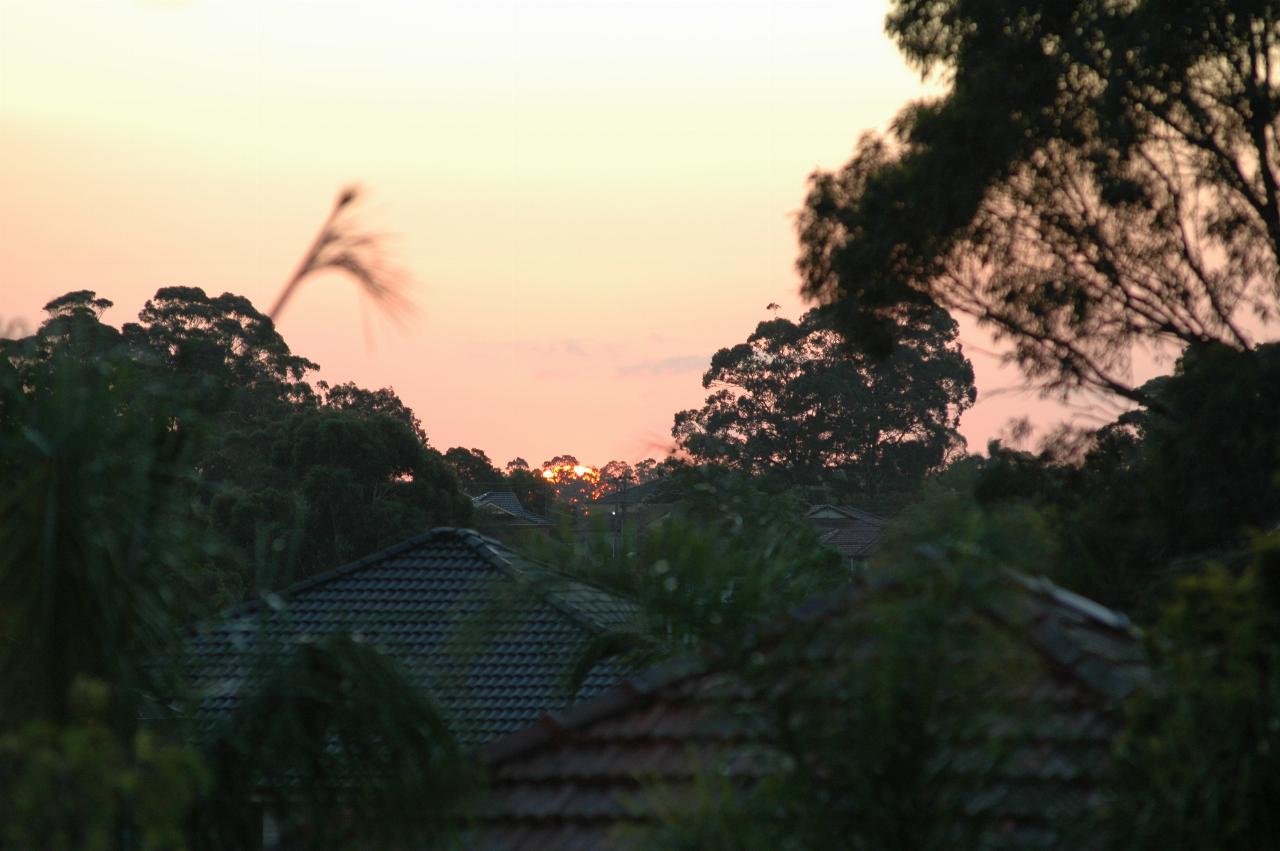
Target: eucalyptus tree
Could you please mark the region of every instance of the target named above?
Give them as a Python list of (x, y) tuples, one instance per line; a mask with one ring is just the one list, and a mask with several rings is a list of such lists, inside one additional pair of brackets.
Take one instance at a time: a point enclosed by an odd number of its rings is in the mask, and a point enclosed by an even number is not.
[(478, 493), (485, 491), (502, 489), (503, 475), (492, 462), (483, 450), (476, 448), (469, 449), (461, 446), (451, 448), (445, 451), (444, 458), (463, 484)]
[(942, 97), (905, 107), (888, 138), (866, 136), (842, 170), (814, 173), (799, 225), (805, 293), (835, 306), (841, 327), (870, 350), (885, 351), (901, 318), (939, 306), (976, 318), (1012, 344), (1011, 357), (1046, 390), (1099, 389), (1137, 402), (1151, 400), (1127, 378), (1134, 346), (1220, 344), (1248, 353), (1280, 309), (1280, 2), (1060, 0), (896, 0), (886, 28), (913, 65), (948, 84)]
[(838, 476), (863, 493), (911, 489), (964, 443), (957, 431), (959, 417), (976, 400), (972, 367), (957, 342), (957, 324), (943, 311), (933, 311), (899, 325), (888, 358), (874, 358), (847, 344), (835, 328), (829, 310), (813, 310), (796, 323), (782, 318), (761, 322), (746, 342), (717, 351), (701, 383), (712, 391), (702, 408), (677, 412), (672, 433), (681, 449), (697, 461), (716, 462), (747, 473), (776, 475), (794, 484), (809, 484)]

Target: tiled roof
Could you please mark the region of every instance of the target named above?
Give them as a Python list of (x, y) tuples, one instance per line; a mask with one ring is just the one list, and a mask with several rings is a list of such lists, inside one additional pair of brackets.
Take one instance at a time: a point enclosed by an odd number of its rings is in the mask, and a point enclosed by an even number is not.
[(508, 518), (510, 522), (520, 525), (547, 526), (553, 525), (550, 520), (525, 508), (514, 493), (509, 491), (490, 491), (473, 498), (473, 505), (480, 509), (503, 515)]
[(837, 522), (850, 521), (858, 521), (879, 526), (884, 526), (888, 522), (883, 516), (849, 506), (842, 506), (827, 504), (817, 504), (811, 506), (806, 514), (811, 520), (818, 521), (828, 520)]
[(820, 534), (820, 542), (836, 549), (843, 557), (857, 559), (864, 558), (871, 554), (879, 543), (883, 527), (860, 524), (834, 528)]
[[(481, 753), (490, 768), (492, 795), (470, 847), (492, 851), (617, 848), (627, 829), (654, 823), (656, 789), (678, 796), (689, 790), (700, 767), (723, 766), (739, 782), (757, 776), (769, 741), (758, 706), (740, 681), (704, 662), (693, 661), (633, 678), (563, 714), (551, 714), (486, 746)], [(1117, 702), (1144, 682), (1147, 669), (1135, 635), (1124, 617), (1043, 581), (1011, 577), (1012, 594), (984, 614), (994, 622), (1012, 628), (1031, 658), (1044, 662), (1016, 686), (1015, 703), (1027, 709), (1008, 725), (1015, 740), (1006, 767), (982, 789), (997, 801), (994, 847), (1068, 847), (1060, 828), (1099, 805), (1099, 779), (1107, 764)], [(859, 606), (855, 596), (796, 615), (801, 621), (850, 616)]]
[(878, 545), (888, 521), (882, 517), (856, 508), (822, 504), (811, 506), (806, 516), (819, 533), (821, 542), (836, 549), (845, 559), (860, 559), (868, 557)]
[[(468, 530), (437, 529), (341, 568), (305, 581), (275, 595), (230, 609), (222, 618), (197, 630), (184, 653), (199, 696), (198, 718), (213, 723), (236, 707), (242, 686), (255, 665), (273, 658), (293, 644), (344, 629), (359, 634), (397, 658), (413, 679), (441, 704), (461, 742), (473, 746), (505, 734), (574, 699), (565, 689), (566, 676), (580, 649), (599, 633), (627, 622), (632, 608), (604, 592), (524, 560), (495, 541)], [(606, 663), (592, 671), (576, 698), (592, 696), (615, 684), (619, 674)]]

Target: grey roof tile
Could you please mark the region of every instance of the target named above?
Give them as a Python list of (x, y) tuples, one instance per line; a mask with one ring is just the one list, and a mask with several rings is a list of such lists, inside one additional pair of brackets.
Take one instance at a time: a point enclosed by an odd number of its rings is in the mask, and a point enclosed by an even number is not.
[(280, 593), (273, 605), (259, 600), (233, 609), (194, 632), (183, 653), (199, 697), (196, 717), (206, 724), (215, 723), (234, 710), (251, 671), (298, 642), (344, 629), (359, 634), (397, 659), (413, 679), (441, 704), (461, 742), (472, 746), (512, 731), (547, 712), (608, 689), (621, 674), (606, 662), (591, 672), (577, 696), (568, 694), (563, 681), (579, 650), (599, 632), (630, 617), (630, 605), (543, 566), (530, 564), (494, 541), (467, 530), (438, 529), (342, 568), (304, 581)]
[(490, 491), (473, 498), (472, 502), (475, 507), (487, 512), (499, 514), (507, 518), (516, 525), (540, 526), (553, 526), (552, 522), (543, 516), (529, 510), (524, 507), (515, 493), (508, 491)]

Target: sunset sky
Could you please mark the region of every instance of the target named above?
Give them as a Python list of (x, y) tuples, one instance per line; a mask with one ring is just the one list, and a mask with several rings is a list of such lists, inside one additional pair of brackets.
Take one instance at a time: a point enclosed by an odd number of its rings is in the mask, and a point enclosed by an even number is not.
[[(902, 104), (929, 91), (881, 32), (885, 4), (855, 0), (637, 0), (404, 2), (400, 0), (0, 0), (0, 323), (32, 329), (46, 300), (72, 289), (92, 289), (116, 303), (107, 320), (129, 322), (156, 288), (178, 284), (246, 294), (264, 311), (287, 278), (341, 186), (357, 182), (368, 191), (367, 221), (390, 236), (394, 259), (412, 276), (417, 313), (396, 324), (379, 315), (341, 278), (315, 279), (290, 306), (279, 326), (293, 350), (322, 364), (321, 378), (395, 389), (420, 416), (434, 447), (479, 446), (500, 465), (518, 454), (535, 464), (564, 452), (593, 464), (664, 454), (674, 411), (701, 402), (700, 376), (715, 349), (744, 340), (774, 300), (794, 319), (805, 309), (796, 292), (794, 221), (810, 171), (840, 166), (863, 131), (883, 129)], [(1021, 383), (1017, 373), (997, 369), (984, 335), (965, 329), (982, 400), (961, 425), (976, 450), (1013, 415), (1049, 420), (1052, 407), (1030, 395), (995, 392)]]

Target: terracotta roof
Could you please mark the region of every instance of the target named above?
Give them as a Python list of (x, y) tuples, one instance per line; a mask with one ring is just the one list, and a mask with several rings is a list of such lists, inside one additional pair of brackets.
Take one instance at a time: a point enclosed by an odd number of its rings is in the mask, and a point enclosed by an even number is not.
[[(569, 669), (586, 643), (602, 632), (626, 623), (634, 609), (603, 591), (524, 560), (495, 541), (466, 529), (436, 529), (336, 570), (314, 577), (263, 599), (232, 608), (219, 619), (196, 630), (183, 654), (199, 697), (197, 719), (213, 724), (237, 707), (240, 691), (255, 666), (272, 659), (291, 645), (344, 629), (362, 635), (397, 659), (413, 679), (439, 701), (461, 742), (474, 746), (521, 727), (542, 714), (573, 701), (564, 686)], [(598, 666), (587, 678), (577, 698), (598, 694), (617, 682), (620, 674), (607, 664)]]
[[(482, 749), (491, 776), (492, 798), (470, 847), (492, 851), (616, 848), (627, 829), (654, 823), (657, 788), (678, 796), (690, 789), (700, 766), (720, 766), (739, 782), (759, 775), (770, 736), (744, 683), (703, 660), (691, 660), (624, 681), (615, 688), (564, 713), (552, 713)], [(1043, 665), (1018, 688), (1017, 698), (1034, 720), (1033, 730), (1016, 720), (1008, 726), (1021, 731), (1009, 765), (993, 794), (998, 796), (1000, 838), (1009, 846), (1064, 847), (1060, 826), (1098, 805), (1097, 781), (1106, 767), (1117, 702), (1144, 682), (1147, 669), (1135, 634), (1124, 617), (1044, 581), (1011, 577), (1012, 594), (985, 616), (1014, 630)], [(857, 596), (813, 604), (795, 616), (799, 622), (842, 616), (858, 608)]]

